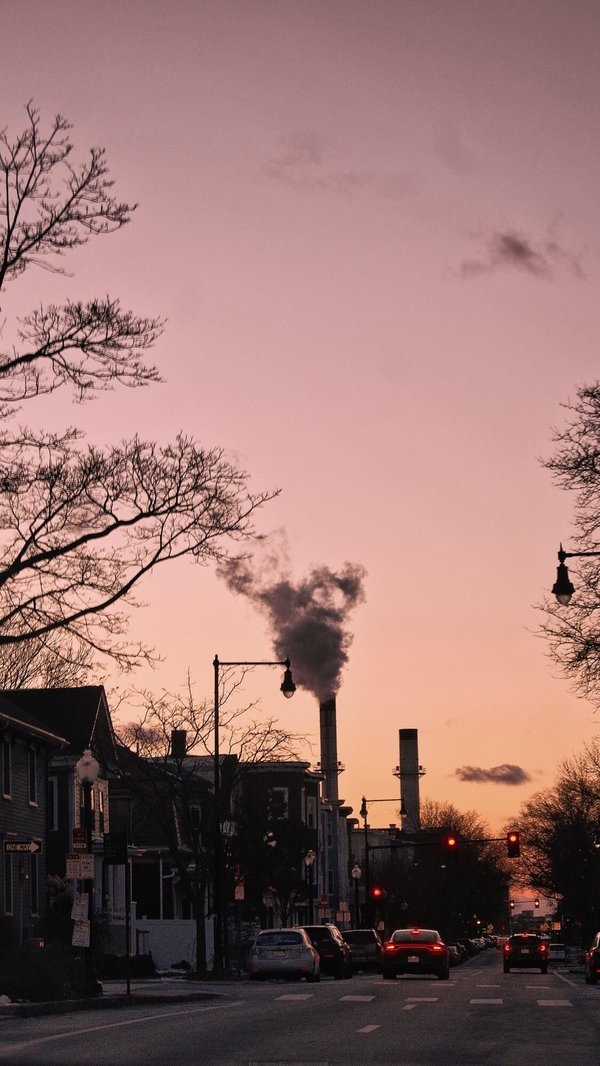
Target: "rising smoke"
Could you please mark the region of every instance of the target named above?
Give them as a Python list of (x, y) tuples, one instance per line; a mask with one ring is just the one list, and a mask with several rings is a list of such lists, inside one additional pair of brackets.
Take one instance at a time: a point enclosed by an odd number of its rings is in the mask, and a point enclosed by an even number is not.
[(324, 566), (312, 569), (305, 578), (296, 583), (282, 573), (282, 567), (277, 557), (271, 556), (267, 564), (257, 571), (255, 561), (242, 557), (229, 558), (220, 564), (218, 573), (231, 590), (246, 597), (267, 617), (271, 630), (275, 654), (278, 659), (291, 658), (294, 682), (313, 693), (321, 702), (335, 695), (340, 686), (342, 670), (348, 660), (348, 651), (353, 638), (347, 627), (348, 616), (351, 610), (365, 599), (363, 586), (366, 573), (361, 565), (346, 562), (338, 573)]

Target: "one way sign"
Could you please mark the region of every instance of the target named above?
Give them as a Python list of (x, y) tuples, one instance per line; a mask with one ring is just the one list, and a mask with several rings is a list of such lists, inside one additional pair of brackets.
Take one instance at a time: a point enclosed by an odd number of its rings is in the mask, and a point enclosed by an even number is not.
[(42, 851), (42, 842), (39, 840), (30, 840), (24, 841), (10, 840), (4, 839), (4, 853), (28, 853), (33, 855)]

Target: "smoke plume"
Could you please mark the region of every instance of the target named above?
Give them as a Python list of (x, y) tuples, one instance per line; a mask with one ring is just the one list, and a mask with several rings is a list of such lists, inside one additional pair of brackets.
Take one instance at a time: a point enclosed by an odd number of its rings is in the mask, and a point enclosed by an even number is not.
[(274, 649), (278, 659), (291, 658), (294, 682), (312, 693), (321, 701), (335, 695), (340, 686), (342, 670), (348, 660), (348, 651), (353, 639), (347, 627), (349, 612), (365, 599), (363, 586), (366, 573), (362, 565), (346, 562), (338, 573), (324, 566), (312, 569), (305, 578), (295, 583), (287, 576), (282, 576), (278, 561), (272, 557), (266, 568), (258, 573), (254, 572), (255, 561), (242, 557), (233, 557), (219, 564), (218, 574), (231, 590), (247, 598), (267, 617), (271, 629)]

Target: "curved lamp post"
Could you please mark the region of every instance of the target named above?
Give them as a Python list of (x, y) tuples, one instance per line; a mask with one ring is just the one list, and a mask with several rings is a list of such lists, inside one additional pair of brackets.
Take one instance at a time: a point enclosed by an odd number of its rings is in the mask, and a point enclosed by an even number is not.
[(274, 661), (221, 661), (216, 654), (213, 661), (214, 677), (214, 848), (213, 877), (214, 909), (215, 917), (213, 974), (220, 974), (223, 970), (223, 887), (222, 868), (223, 848), (221, 818), (221, 796), (219, 734), (219, 708), (220, 702), (219, 669), (225, 667), (285, 666), (285, 668), (280, 690), (286, 698), (291, 698), (296, 690), (292, 677), (290, 660)]
[(575, 557), (596, 557), (600, 556), (600, 551), (580, 552), (565, 552), (561, 544), (558, 553), (559, 564), (557, 568), (557, 575), (556, 580), (552, 588), (552, 592), (562, 606), (567, 606), (570, 602), (572, 596), (575, 591), (574, 587), (570, 580), (567, 566), (565, 564), (565, 559)]
[[(91, 857), (92, 853), (93, 821), (92, 810), (92, 791), (99, 774), (100, 766), (90, 749), (86, 749), (81, 757), (75, 765), (76, 776), (82, 787), (84, 803), (84, 820), (86, 832), (86, 851)], [(96, 990), (96, 983), (94, 973), (94, 929), (93, 916), (94, 912), (93, 901), (94, 876), (85, 882), (88, 898), (89, 944), (86, 954), (86, 991), (90, 994)]]
[(351, 870), (351, 874), (354, 884), (354, 927), (355, 929), (359, 928), (360, 923), (359, 904), (359, 883), (362, 871), (359, 865), (355, 863)]
[(309, 911), (309, 925), (314, 925), (314, 898), (313, 894), (314, 872), (314, 865), (316, 857), (316, 853), (311, 849), (306, 854), (304, 858), (304, 863), (306, 868), (308, 887)]

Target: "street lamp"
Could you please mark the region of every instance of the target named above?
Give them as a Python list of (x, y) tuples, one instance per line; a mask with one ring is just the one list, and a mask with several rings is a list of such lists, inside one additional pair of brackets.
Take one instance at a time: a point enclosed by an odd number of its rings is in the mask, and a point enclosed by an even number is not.
[(359, 908), (359, 883), (362, 871), (359, 865), (355, 863), (350, 872), (354, 882), (354, 929), (359, 928), (360, 921)]
[(314, 865), (316, 857), (316, 853), (311, 848), (304, 857), (304, 861), (306, 868), (308, 887), (309, 911), (309, 925), (314, 925), (314, 901), (313, 892), (314, 870)]
[(222, 856), (223, 850), (221, 820), (221, 794), (219, 740), (219, 707), (220, 701), (219, 678), (219, 668), (225, 667), (285, 666), (285, 670), (280, 690), (286, 698), (291, 698), (296, 690), (292, 677), (290, 660), (276, 661), (221, 661), (216, 654), (213, 661), (214, 675), (214, 815), (215, 819), (213, 881), (215, 919), (214, 938), (214, 955), (213, 972), (218, 975), (223, 969), (223, 913)]
[[(92, 857), (93, 816), (92, 811), (92, 791), (99, 774), (100, 768), (90, 749), (86, 749), (76, 764), (75, 769), (78, 780), (82, 787), (84, 803), (84, 820), (86, 832), (86, 852)], [(96, 983), (94, 973), (94, 962), (93, 958), (94, 948), (93, 925), (93, 897), (94, 879), (92, 866), (92, 877), (85, 881), (85, 890), (88, 896), (89, 941), (86, 956), (86, 991), (91, 994), (96, 991)], [(88, 860), (93, 864), (93, 859)]]
[(552, 588), (552, 592), (563, 607), (569, 604), (575, 589), (569, 578), (568, 568), (565, 565), (565, 559), (575, 557), (596, 557), (600, 556), (600, 551), (580, 552), (565, 552), (561, 544), (558, 553), (559, 565), (557, 568), (557, 578)]

